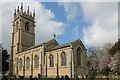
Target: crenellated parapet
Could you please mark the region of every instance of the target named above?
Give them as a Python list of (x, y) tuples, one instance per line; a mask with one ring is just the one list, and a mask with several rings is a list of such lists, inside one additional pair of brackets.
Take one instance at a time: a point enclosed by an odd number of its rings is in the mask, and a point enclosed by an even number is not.
[(23, 9), (23, 4), (22, 2), (20, 8), (18, 5), (17, 10), (15, 7), (14, 16), (14, 20), (16, 20), (21, 17), (24, 18), (30, 19), (30, 20), (34, 21), (35, 17), (35, 10), (32, 11), (34, 12), (30, 12), (29, 9), (29, 5), (27, 11)]

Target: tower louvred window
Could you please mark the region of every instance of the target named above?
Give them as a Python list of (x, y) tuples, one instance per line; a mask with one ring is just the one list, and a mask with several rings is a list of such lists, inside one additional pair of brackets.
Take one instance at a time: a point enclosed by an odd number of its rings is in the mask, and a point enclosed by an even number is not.
[(29, 31), (29, 24), (30, 23), (26, 22), (25, 27), (25, 31)]
[(19, 30), (18, 29), (18, 24), (20, 23), (16, 22), (16, 27), (15, 31)]

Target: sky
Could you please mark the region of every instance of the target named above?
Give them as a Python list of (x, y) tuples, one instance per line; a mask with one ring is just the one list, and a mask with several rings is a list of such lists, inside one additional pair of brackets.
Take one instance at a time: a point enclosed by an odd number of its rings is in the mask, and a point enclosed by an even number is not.
[(113, 43), (117, 41), (118, 39), (118, 3), (116, 2), (89, 2), (91, 1), (83, 2), (71, 2), (68, 0), (68, 2), (60, 2), (62, 1), (54, 2), (41, 2), (37, 0), (25, 0), (28, 2), (26, 2), (23, 0), (16, 2), (14, 0), (10, 2), (6, 2), (8, 1), (6, 0), (0, 4), (1, 7), (0, 7), (2, 11), (0, 11), (0, 17), (2, 17), (0, 25), (2, 25), (2, 27), (0, 27), (0, 32), (2, 32), (2, 34), (0, 34), (0, 43), (3, 43), (3, 46), (8, 49), (9, 52), (10, 50), (11, 43), (12, 25), (14, 9), (18, 7), (16, 6), (20, 6), (20, 2), (23, 2), (24, 8), (24, 10), (27, 10), (27, 6), (30, 6), (30, 10), (32, 13), (35, 8), (36, 17), (35, 19), (36, 23), (36, 27), (35, 32), (36, 36), (35, 39), (35, 43), (36, 45), (47, 41), (54, 38), (52, 34), (56, 34), (56, 40), (61, 44), (67, 43), (73, 41), (77, 39), (79, 39), (82, 41), (86, 48), (88, 48), (92, 46), (101, 46), (106, 43)]

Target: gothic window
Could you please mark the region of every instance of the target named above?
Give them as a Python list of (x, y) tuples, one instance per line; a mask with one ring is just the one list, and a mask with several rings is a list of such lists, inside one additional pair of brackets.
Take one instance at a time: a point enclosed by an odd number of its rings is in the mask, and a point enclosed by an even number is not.
[(29, 24), (30, 23), (26, 22), (25, 27), (25, 31), (29, 31)]
[(77, 65), (81, 65), (81, 52), (82, 52), (81, 48), (78, 48), (77, 51)]
[(66, 66), (66, 57), (65, 52), (62, 52), (61, 55), (61, 66)]
[(54, 67), (54, 58), (52, 54), (51, 53), (49, 57), (50, 61), (49, 59), (50, 63), (50, 67)]
[(28, 56), (26, 59), (26, 69), (29, 69), (30, 67), (30, 58)]
[(39, 68), (39, 57), (36, 55), (35, 54), (34, 61), (34, 68)]
[(20, 57), (19, 62), (19, 69), (22, 69), (22, 59)]

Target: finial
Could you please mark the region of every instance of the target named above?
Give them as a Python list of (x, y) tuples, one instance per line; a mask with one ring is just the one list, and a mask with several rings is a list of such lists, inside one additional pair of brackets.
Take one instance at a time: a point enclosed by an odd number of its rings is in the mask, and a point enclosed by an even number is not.
[(19, 12), (19, 7), (18, 5), (17, 12)]
[(55, 40), (56, 36), (54, 33), (54, 36), (53, 34)]
[(35, 8), (33, 11), (33, 16), (35, 16)]
[(21, 3), (21, 11), (23, 11), (23, 3)]
[(16, 9), (15, 7), (14, 16), (16, 13)]
[(29, 14), (29, 7), (28, 5), (28, 9), (27, 13)]

